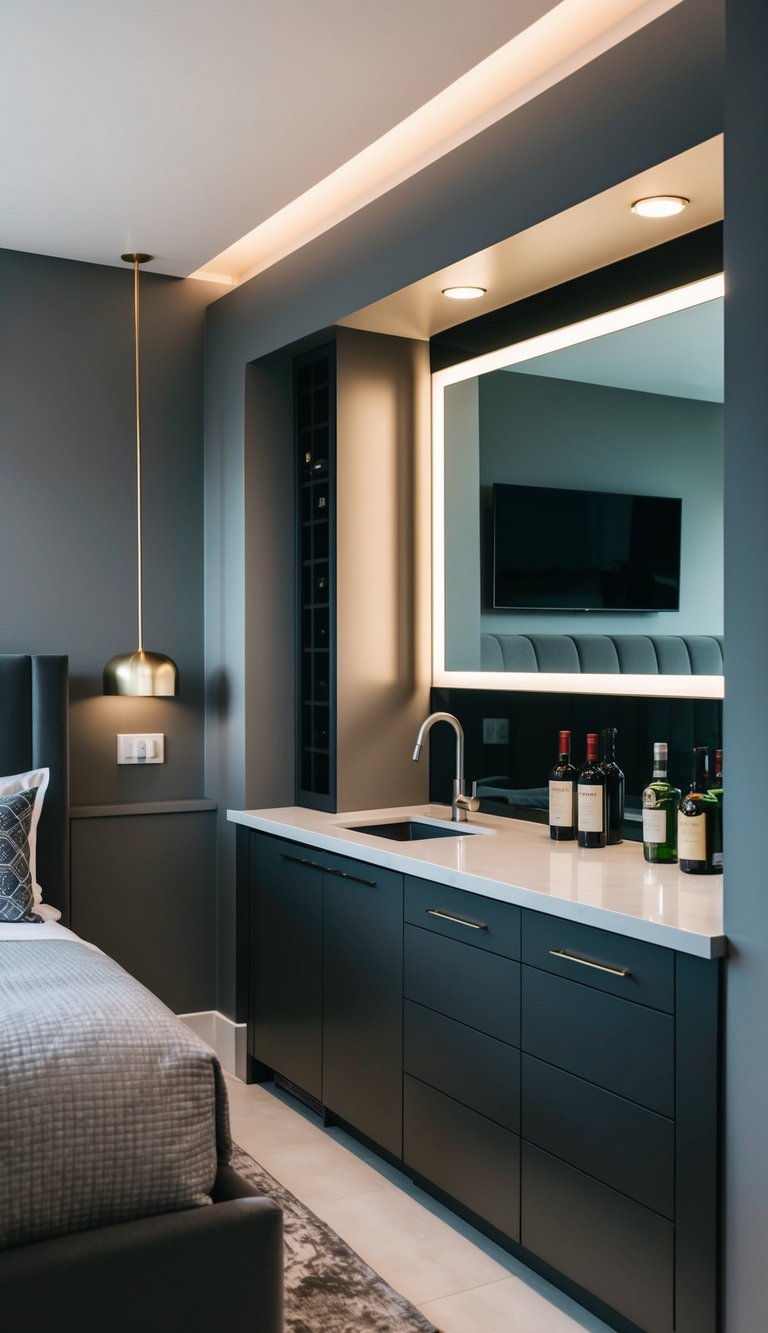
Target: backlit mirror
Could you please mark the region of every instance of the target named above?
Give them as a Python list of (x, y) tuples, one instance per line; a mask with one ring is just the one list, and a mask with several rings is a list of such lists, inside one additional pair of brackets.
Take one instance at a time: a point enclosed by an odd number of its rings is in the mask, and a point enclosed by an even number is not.
[[(435, 685), (490, 689), (514, 689), (719, 698), (724, 693), (722, 676), (572, 674), (483, 670), (483, 635), (574, 635), (723, 636), (723, 422), (723, 275), (717, 275), (438, 371), (433, 376), (433, 676)], [(648, 598), (629, 598), (629, 608), (576, 609), (572, 598), (560, 610), (550, 593), (524, 602), (525, 609), (494, 609), (492, 486), (506, 485), (680, 499), (679, 588), (671, 609), (648, 609)], [(553, 550), (575, 541), (566, 516), (545, 535)], [(595, 599), (585, 595), (585, 605), (595, 608)], [(661, 561), (657, 581), (667, 578)], [(663, 606), (664, 596), (649, 600)]]

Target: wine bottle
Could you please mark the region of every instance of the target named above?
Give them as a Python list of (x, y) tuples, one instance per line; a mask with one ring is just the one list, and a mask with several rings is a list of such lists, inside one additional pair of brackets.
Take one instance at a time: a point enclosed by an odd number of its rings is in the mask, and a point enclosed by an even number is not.
[(654, 863), (677, 863), (677, 813), (682, 793), (668, 781), (667, 773), (668, 751), (667, 743), (656, 742), (653, 747), (653, 768), (651, 780), (642, 792), (643, 846), (644, 859)]
[(577, 807), (578, 843), (580, 847), (591, 848), (605, 847), (606, 842), (605, 793), (605, 776), (598, 762), (598, 733), (588, 733), (586, 740), (586, 760), (577, 773)]
[(554, 840), (573, 840), (576, 836), (576, 770), (571, 761), (571, 731), (559, 731), (558, 760), (549, 773), (549, 826), (550, 838)]
[(624, 805), (625, 777), (615, 760), (615, 745), (617, 728), (607, 728), (600, 731), (601, 749), (600, 767), (604, 775), (605, 781), (606, 838), (608, 846), (623, 842)]
[(718, 801), (718, 810), (715, 819), (715, 830), (713, 860), (716, 865), (723, 866), (723, 783), (722, 760), (722, 749), (716, 749), (714, 759), (714, 774), (709, 792)]
[(710, 793), (709, 752), (706, 747), (696, 747), (693, 751), (693, 776), (689, 792), (681, 798), (678, 814), (678, 854), (680, 871), (693, 874), (713, 874), (722, 873), (722, 849), (718, 852), (716, 841), (719, 807), (718, 799)]

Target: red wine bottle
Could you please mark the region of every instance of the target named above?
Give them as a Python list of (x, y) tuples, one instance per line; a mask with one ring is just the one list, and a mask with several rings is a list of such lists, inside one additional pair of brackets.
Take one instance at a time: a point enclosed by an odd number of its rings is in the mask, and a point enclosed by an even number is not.
[(550, 838), (554, 840), (573, 840), (576, 836), (576, 770), (571, 761), (571, 731), (559, 731), (558, 760), (549, 773), (549, 826)]
[(615, 760), (615, 744), (617, 733), (617, 728), (607, 728), (600, 731), (601, 749), (600, 766), (605, 778), (606, 839), (608, 846), (623, 842), (625, 777)]
[(684, 795), (680, 803), (678, 815), (678, 857), (680, 871), (691, 874), (722, 874), (722, 849), (717, 847), (717, 834), (719, 825), (720, 803), (710, 791), (709, 752), (706, 747), (696, 747), (693, 751), (693, 776), (689, 792)]
[(606, 846), (605, 776), (598, 762), (598, 733), (589, 733), (586, 738), (587, 756), (577, 775), (577, 805), (578, 843), (580, 847), (597, 848)]

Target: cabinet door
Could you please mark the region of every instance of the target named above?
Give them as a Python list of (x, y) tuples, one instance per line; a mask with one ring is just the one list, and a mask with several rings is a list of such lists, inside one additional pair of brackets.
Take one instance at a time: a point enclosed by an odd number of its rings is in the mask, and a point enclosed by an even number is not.
[(403, 877), (398, 874), (362, 863), (333, 859), (324, 879), (324, 950), (323, 1101), (327, 1108), (397, 1157), (402, 1156), (402, 951)]
[(322, 1092), (321, 1068), (322, 994), (322, 914), (323, 876), (321, 867), (315, 868), (297, 845), (254, 833), (252, 851), (252, 1010), (249, 1037), (249, 1054), (319, 1100)]

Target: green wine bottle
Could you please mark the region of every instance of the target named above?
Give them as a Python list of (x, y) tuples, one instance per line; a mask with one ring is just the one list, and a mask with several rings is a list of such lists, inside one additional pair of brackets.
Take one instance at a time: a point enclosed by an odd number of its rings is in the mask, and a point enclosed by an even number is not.
[(722, 849), (717, 847), (717, 836), (720, 808), (717, 798), (710, 793), (709, 752), (706, 747), (696, 747), (693, 751), (694, 766), (692, 783), (689, 792), (681, 799), (678, 815), (678, 850), (680, 871), (693, 874), (717, 874), (723, 872)]
[(677, 814), (682, 792), (668, 781), (667, 773), (668, 751), (667, 743), (658, 742), (653, 745), (653, 768), (651, 780), (642, 792), (643, 847), (644, 858), (651, 863), (677, 863)]

